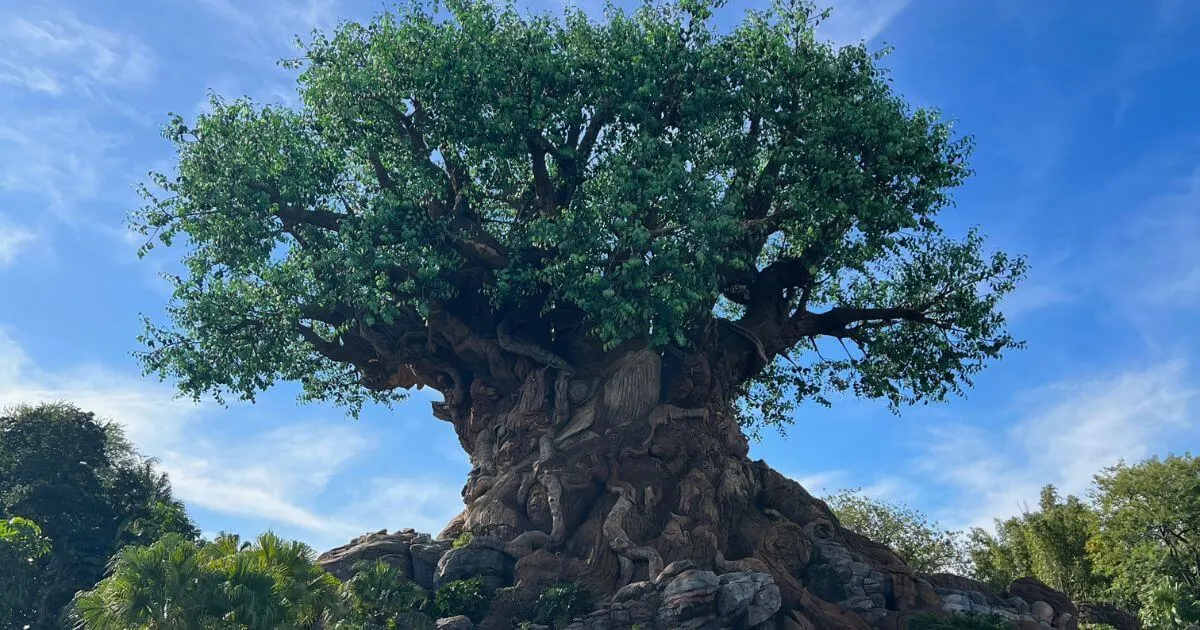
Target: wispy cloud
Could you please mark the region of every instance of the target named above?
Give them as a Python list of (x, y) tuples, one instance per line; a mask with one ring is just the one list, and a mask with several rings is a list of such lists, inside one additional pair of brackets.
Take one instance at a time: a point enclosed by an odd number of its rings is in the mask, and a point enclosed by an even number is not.
[(1197, 392), (1190, 384), (1186, 362), (1176, 360), (1090, 379), (1051, 385), (1022, 395), (1015, 409), (1018, 420), (1003, 429), (991, 430), (964, 423), (932, 428), (929, 445), (917, 468), (953, 493), (945, 520), (956, 526), (990, 526), (994, 518), (1012, 516), (1037, 497), (1040, 487), (1050, 482), (1066, 493), (1083, 494), (1090, 487), (1094, 473), (1121, 460), (1137, 461), (1171, 445), (1171, 438), (1196, 427), (1189, 421), (1189, 410)]
[(14, 84), (28, 91), (52, 95), (76, 92), (91, 95), (97, 87), (121, 87), (149, 83), (155, 68), (154, 58), (149, 48), (136, 37), (84, 23), (67, 10), (22, 17), (12, 13), (0, 13), (0, 83)]
[(832, 11), (830, 18), (819, 25), (818, 34), (837, 45), (855, 44), (861, 41), (872, 41), (887, 29), (890, 25), (907, 7), (909, 0), (828, 0), (824, 2), (817, 2), (819, 6), (831, 5)]
[(0, 268), (10, 265), (23, 250), (33, 243), (38, 240), (39, 236), (37, 232), (11, 223), (0, 215)]
[(362, 427), (332, 418), (327, 422), (296, 422), (280, 428), (240, 430), (237, 435), (224, 436), (213, 427), (237, 417), (244, 421), (246, 409), (223, 410), (178, 399), (167, 385), (127, 375), (103, 365), (77, 366), (62, 370), (41, 370), (4, 328), (0, 326), (0, 408), (22, 403), (67, 401), (123, 424), (129, 438), (146, 454), (156, 457), (170, 476), (177, 495), (187, 503), (229, 517), (249, 518), (259, 527), (296, 533), (315, 547), (328, 548), (362, 532), (382, 528), (418, 527), (435, 533), (462, 508), (458, 485), (438, 476), (360, 478), (352, 488), (331, 488), (334, 478), (374, 446)]
[(72, 204), (100, 193), (104, 177), (114, 166), (109, 156), (122, 144), (117, 135), (96, 126), (85, 112), (78, 110), (59, 110), (46, 112), (23, 112), (19, 118), (12, 117), (0, 121), (0, 160), (5, 166), (0, 172), (0, 189), (37, 195), (51, 201), (51, 210), (61, 215)]

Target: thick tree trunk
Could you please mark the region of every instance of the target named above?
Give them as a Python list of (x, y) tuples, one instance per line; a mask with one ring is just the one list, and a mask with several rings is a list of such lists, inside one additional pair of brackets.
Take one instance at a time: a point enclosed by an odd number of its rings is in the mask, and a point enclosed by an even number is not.
[[(660, 356), (645, 350), (628, 352), (591, 378), (549, 368), (529, 368), (518, 391), (498, 392), (477, 383), (471, 387), (468, 406), (441, 406), (437, 415), (453, 422), (474, 466), (463, 492), (466, 508), (440, 536), (453, 538), (463, 531), (508, 542), (506, 550), (518, 559), (517, 578), (529, 581), (581, 580), (599, 594), (610, 594), (629, 582), (656, 578), (665, 565), (684, 558), (718, 573), (739, 570), (770, 572), (780, 588), (787, 608), (800, 610), (819, 627), (863, 627), (891, 611), (936, 606), (939, 598), (890, 551), (841, 529), (825, 504), (764, 464), (747, 459), (748, 444), (724, 401), (715, 398), (713, 379), (702, 360), (677, 370), (664, 382)], [(538, 551), (538, 573), (522, 572), (522, 558)], [(846, 612), (847, 605), (863, 612), (861, 616)]]

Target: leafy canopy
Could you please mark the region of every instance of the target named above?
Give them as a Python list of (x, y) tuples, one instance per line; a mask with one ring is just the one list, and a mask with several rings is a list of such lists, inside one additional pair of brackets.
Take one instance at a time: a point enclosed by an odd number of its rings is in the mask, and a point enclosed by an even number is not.
[(1184, 628), (1190, 623), (1200, 623), (1200, 458), (1188, 454), (1149, 459), (1135, 465), (1121, 464), (1106, 469), (1096, 477), (1098, 507), (1104, 525), (1090, 546), (1097, 568), (1112, 578), (1112, 593), (1119, 601), (1139, 608), (1143, 620), (1149, 627)]
[(15, 617), (20, 610), (27, 606), (29, 596), (35, 589), (39, 560), (51, 551), (49, 541), (42, 534), (40, 527), (32, 521), (19, 517), (13, 517), (6, 520), (0, 520), (0, 626), (13, 627)]
[(1003, 521), (997, 521), (995, 534), (976, 528), (970, 534), (969, 553), (976, 577), (999, 589), (1005, 589), (1016, 578), (1032, 576), (1076, 601), (1101, 599), (1105, 593), (1108, 580), (1096, 569), (1088, 551), (1090, 542), (1101, 528), (1100, 517), (1093, 507), (1074, 496), (1061, 497), (1053, 485), (1047, 485), (1042, 490), (1038, 509)]
[(146, 544), (171, 531), (193, 539), (198, 533), (184, 511), (183, 504), (173, 497), (167, 476), (156, 468), (155, 461), (142, 457), (122, 433), (120, 425), (100, 419), (67, 403), (16, 407), (0, 413), (0, 519), (26, 518), (36, 523), (51, 543), (51, 551), (37, 563), (35, 583), (18, 608), (19, 627), (25, 623), (41, 628), (55, 621), (76, 590), (90, 588), (103, 577), (108, 559), (119, 549), (129, 544)]
[(904, 505), (871, 498), (863, 494), (860, 489), (848, 489), (824, 498), (842, 526), (871, 540), (891, 548), (915, 571), (925, 574), (960, 570), (964, 564), (959, 545), (959, 532), (946, 530), (922, 512)]
[[(164, 325), (148, 323), (143, 362), (190, 394), (251, 397), (281, 380), (300, 382), (306, 397), (359, 406), (367, 399), (391, 400), (411, 385), (464, 388), (459, 374), (494, 366), (467, 337), (495, 342), (506, 325), (576, 364), (631, 346), (701, 353), (725, 374), (717, 392), (770, 423), (784, 422), (791, 393), (825, 402), (830, 391), (847, 391), (899, 405), (958, 394), (985, 362), (1015, 345), (996, 306), (1024, 273), (1023, 260), (987, 251), (979, 234), (949, 235), (935, 221), (966, 176), (970, 144), (933, 110), (913, 109), (891, 91), (887, 74), (863, 45), (836, 49), (813, 35), (818, 15), (806, 1), (786, 0), (723, 31), (713, 24), (714, 3), (698, 0), (646, 5), (630, 14), (609, 6), (600, 22), (570, 8), (559, 18), (473, 0), (450, 0), (444, 9), (416, 0), (365, 24), (349, 23), (308, 43), (298, 61), (300, 108), (217, 99), (191, 124), (176, 115), (165, 130), (179, 155), (176, 175), (154, 174), (133, 224), (155, 242), (188, 244)], [(820, 337), (847, 347), (817, 354)]]

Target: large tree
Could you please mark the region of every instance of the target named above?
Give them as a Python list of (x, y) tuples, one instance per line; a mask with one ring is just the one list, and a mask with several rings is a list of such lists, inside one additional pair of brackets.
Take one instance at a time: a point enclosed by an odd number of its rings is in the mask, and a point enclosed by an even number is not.
[(962, 391), (984, 364), (1016, 346), (997, 305), (1024, 272), (1022, 259), (988, 251), (977, 232), (950, 233), (936, 221), (969, 171), (965, 161), (971, 143), (935, 111), (912, 108), (892, 91), (887, 74), (863, 44), (836, 49), (813, 35), (817, 13), (805, 2), (786, 2), (723, 30), (713, 24), (711, 3), (695, 0), (606, 13), (598, 22), (573, 9), (559, 19), (468, 0), (451, 0), (442, 11), (419, 2), (310, 41), (297, 61), (302, 105), (292, 108), (218, 99), (192, 123), (175, 116), (166, 130), (178, 153), (177, 173), (155, 175), (133, 224), (157, 241), (186, 243), (166, 322), (148, 324), (143, 358), (149, 370), (177, 380), (184, 393), (249, 398), (280, 381), (299, 381), (306, 397), (357, 406), (368, 400), (391, 401), (415, 386), (443, 393), (432, 415), (451, 424), (474, 466), (463, 492), (466, 509), (447, 527), (548, 545), (603, 593), (676, 558), (771, 567), (790, 602), (805, 593), (796, 578), (814, 538), (842, 537), (824, 505), (760, 462), (750, 463), (744, 430), (786, 423), (793, 399), (828, 403), (832, 393), (847, 392), (897, 405), (938, 401)]
[(1091, 543), (1092, 558), (1098, 568), (1112, 578), (1112, 594), (1120, 601), (1137, 609), (1149, 627), (1183, 628), (1200, 622), (1200, 457), (1187, 454), (1151, 458), (1133, 465), (1122, 463), (1106, 469), (1096, 477), (1097, 499), (1102, 521), (1100, 532)]

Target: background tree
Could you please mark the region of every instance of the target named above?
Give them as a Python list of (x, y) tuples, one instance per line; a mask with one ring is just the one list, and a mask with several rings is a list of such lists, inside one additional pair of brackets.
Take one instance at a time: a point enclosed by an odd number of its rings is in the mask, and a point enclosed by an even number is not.
[(863, 45), (835, 49), (813, 35), (817, 13), (805, 2), (783, 2), (724, 31), (713, 26), (711, 3), (691, 0), (608, 12), (599, 22), (572, 8), (560, 19), (469, 0), (452, 0), (441, 15), (421, 1), (313, 40), (296, 61), (303, 105), (297, 110), (219, 99), (192, 123), (174, 116), (165, 132), (179, 153), (177, 173), (157, 176), (132, 224), (158, 243), (187, 242), (165, 324), (148, 323), (142, 359), (149, 370), (175, 379), (184, 393), (248, 398), (284, 379), (301, 383), (305, 397), (347, 404), (396, 400), (407, 388), (431, 386), (443, 394), (432, 414), (452, 424), (474, 467), (463, 492), (466, 509), (443, 533), (452, 537), (464, 530), (508, 537), (525, 532), (559, 552), (566, 576), (583, 575), (601, 595), (684, 556), (709, 566), (742, 561), (769, 566), (789, 603), (805, 596), (783, 548), (803, 548), (804, 526), (828, 515), (802, 488), (748, 458), (742, 427), (788, 423), (789, 399), (827, 402), (834, 391), (900, 404), (937, 401), (961, 392), (984, 365), (1016, 345), (996, 307), (1024, 273), (1023, 260), (986, 251), (980, 234), (945, 232), (937, 219), (966, 175), (969, 146), (936, 111), (911, 108), (890, 90), (888, 77)]
[(1143, 617), (1151, 627), (1174, 628), (1200, 622), (1200, 459), (1189, 454), (1154, 457), (1135, 465), (1120, 464), (1109, 468), (1096, 477), (1096, 497), (1103, 525), (1092, 546), (1093, 556), (1099, 569), (1112, 578), (1112, 592), (1120, 601), (1140, 609)]
[(976, 577), (1002, 589), (1017, 577), (1032, 576), (1078, 601), (1103, 598), (1108, 581), (1095, 569), (1088, 551), (1089, 541), (1099, 531), (1100, 520), (1096, 510), (1073, 495), (1063, 500), (1051, 484), (1042, 489), (1038, 510), (997, 522), (995, 535), (978, 528), (971, 531), (968, 545), (970, 558)]
[(15, 618), (19, 610), (23, 609), (34, 589), (40, 559), (50, 551), (50, 545), (35, 522), (18, 517), (14, 517), (7, 520), (0, 520), (0, 627), (14, 627)]
[(108, 558), (124, 545), (149, 542), (171, 530), (192, 538), (198, 533), (172, 495), (166, 476), (155, 469), (153, 461), (141, 457), (123, 435), (119, 426), (64, 403), (17, 407), (0, 414), (0, 517), (22, 516), (37, 522), (51, 542), (52, 549), (40, 564), (33, 589), (24, 600), (17, 615), (22, 625), (27, 623), (36, 629), (56, 627), (60, 613), (77, 590), (89, 588), (102, 578)]
[(891, 548), (912, 568), (921, 573), (962, 572), (965, 564), (960, 545), (960, 533), (943, 529), (925, 514), (908, 506), (872, 498), (862, 494), (861, 489), (845, 489), (825, 499), (843, 527)]

